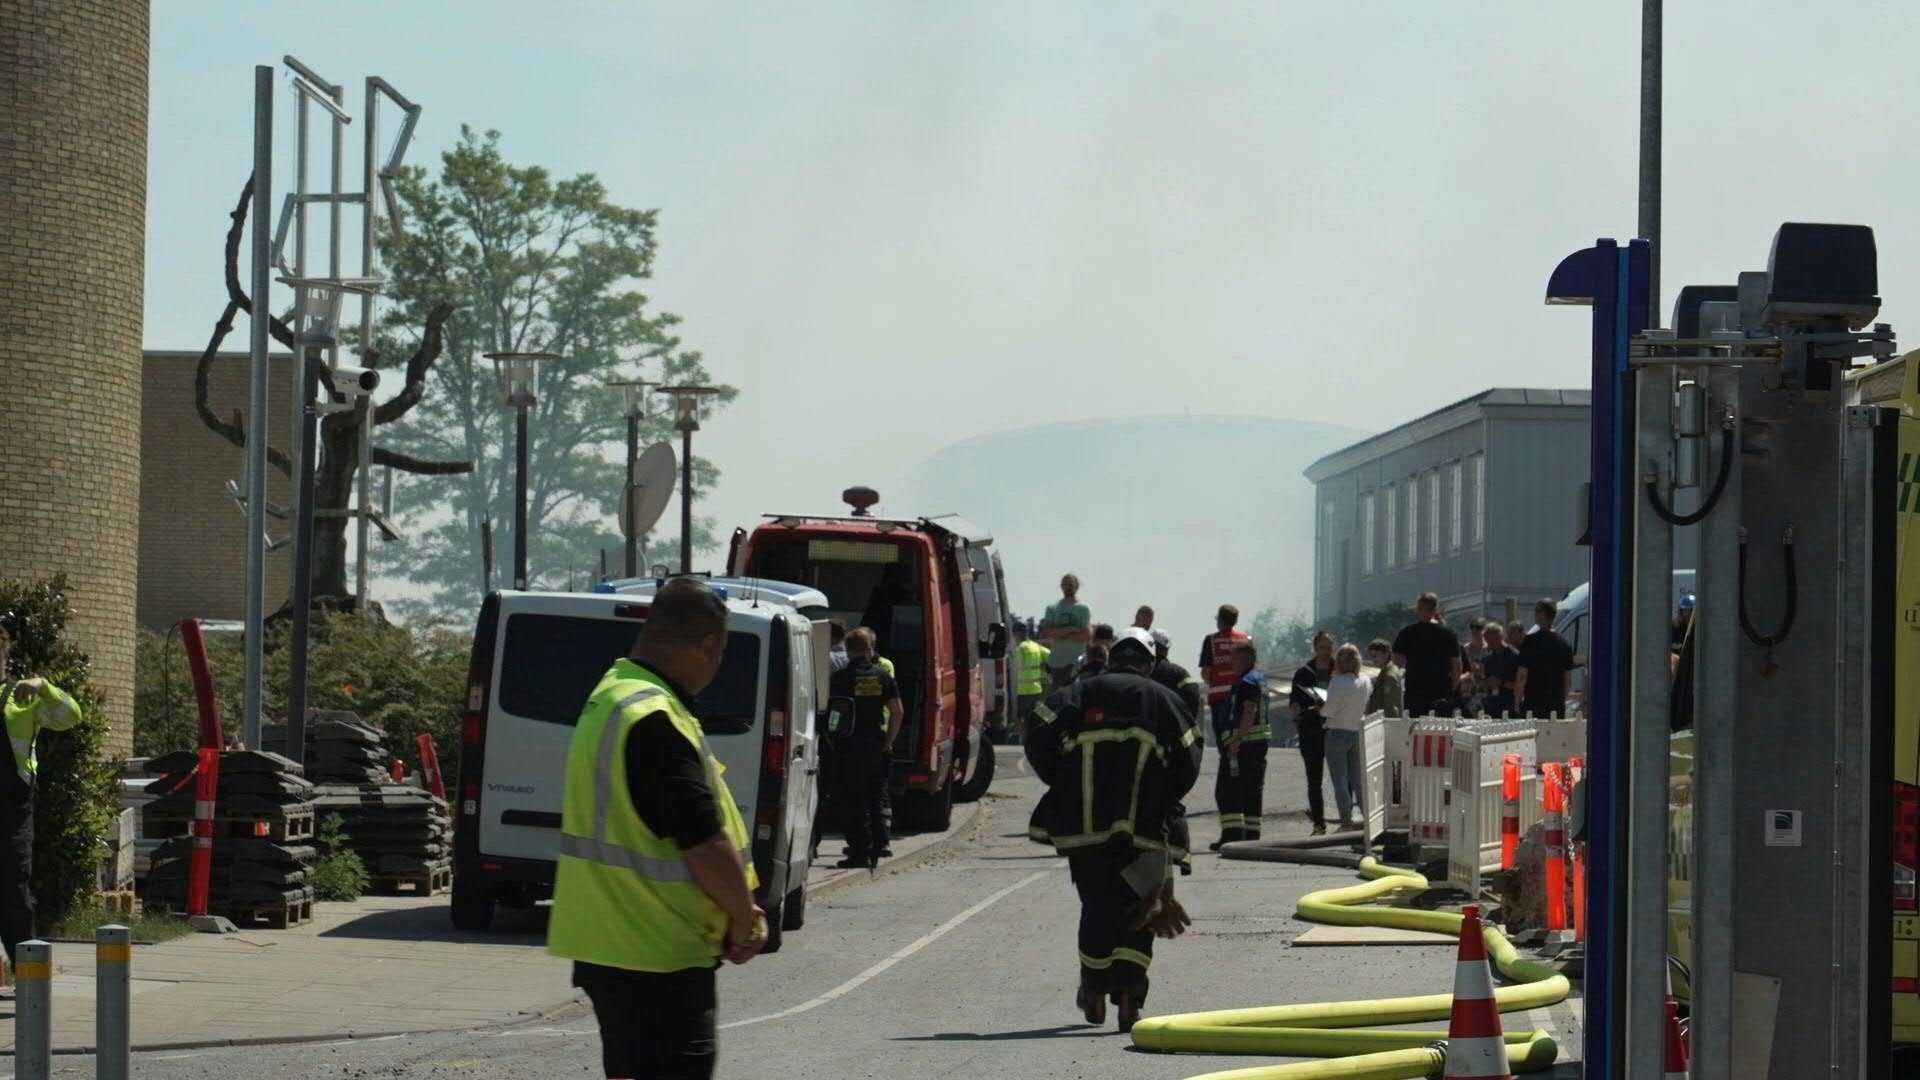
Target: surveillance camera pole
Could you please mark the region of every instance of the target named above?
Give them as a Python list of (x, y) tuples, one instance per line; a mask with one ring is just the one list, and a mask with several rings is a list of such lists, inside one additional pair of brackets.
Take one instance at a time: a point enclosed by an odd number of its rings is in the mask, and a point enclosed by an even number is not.
[(719, 392), (714, 388), (697, 386), (660, 387), (658, 392), (672, 396), (676, 405), (675, 428), (682, 436), (682, 501), (681, 574), (692, 574), (693, 526), (692, 433), (700, 428), (698, 410), (700, 398)]
[(500, 352), (483, 354), (495, 361), (504, 378), (507, 404), (516, 410), (516, 455), (514, 545), (514, 589), (524, 591), (528, 586), (528, 533), (529, 411), (537, 402), (537, 382), (539, 365), (542, 360), (561, 360), (559, 354), (540, 352)]
[(624, 576), (631, 579), (639, 576), (639, 530), (634, 527), (635, 495), (639, 451), (640, 423), (647, 415), (645, 405), (647, 389), (658, 384), (640, 380), (613, 383), (621, 388), (624, 395), (627, 426), (627, 446), (625, 492), (621, 501), (625, 516), (622, 524), (625, 541)]

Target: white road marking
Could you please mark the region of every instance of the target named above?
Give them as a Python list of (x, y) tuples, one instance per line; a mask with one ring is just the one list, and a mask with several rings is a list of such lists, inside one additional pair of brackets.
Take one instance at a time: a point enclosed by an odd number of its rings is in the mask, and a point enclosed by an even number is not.
[(1046, 876), (1046, 872), (1036, 872), (1011, 885), (996, 892), (962, 912), (935, 929), (826, 993), (780, 1012), (719, 1025), (721, 1031), (785, 1018), (809, 1011), (845, 995), (919, 951), (1010, 894)]

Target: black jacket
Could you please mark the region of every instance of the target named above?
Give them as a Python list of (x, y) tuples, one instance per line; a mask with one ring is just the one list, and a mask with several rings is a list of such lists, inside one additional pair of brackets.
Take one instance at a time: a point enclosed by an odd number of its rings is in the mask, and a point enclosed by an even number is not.
[[(1197, 780), (1203, 749), (1190, 707), (1172, 692), (1146, 676), (1129, 671), (1113, 671), (1061, 688), (1033, 710), (1027, 723), (1025, 750), (1035, 773), (1050, 788), (1032, 814), (1029, 838), (1052, 845), (1063, 854), (1105, 846), (1147, 849), (1166, 848), (1168, 816)], [(1082, 790), (1088, 754), (1091, 758), (1092, 790)]]

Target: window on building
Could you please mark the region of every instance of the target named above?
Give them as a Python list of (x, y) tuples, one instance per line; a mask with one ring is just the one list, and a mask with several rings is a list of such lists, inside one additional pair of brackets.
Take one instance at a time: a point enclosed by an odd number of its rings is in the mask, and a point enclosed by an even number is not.
[(1473, 515), (1472, 542), (1475, 547), (1481, 546), (1485, 541), (1486, 498), (1485, 453), (1472, 454)]
[(1333, 536), (1334, 506), (1331, 501), (1322, 505), (1320, 545), (1321, 585), (1323, 590), (1330, 590), (1335, 584), (1336, 571), (1334, 556), (1336, 547)]
[(1405, 549), (1407, 566), (1411, 566), (1417, 563), (1419, 556), (1419, 531), (1418, 486), (1417, 478), (1409, 478), (1403, 483), (1406, 512), (1406, 542)]
[(1454, 461), (1448, 465), (1449, 503), (1449, 553), (1458, 553), (1463, 548), (1464, 530), (1463, 512), (1464, 508), (1463, 474), (1463, 464), (1459, 461)]
[(1362, 576), (1371, 576), (1375, 571), (1375, 498), (1373, 493), (1369, 492), (1360, 497), (1360, 527), (1362, 542)]
[(1425, 513), (1428, 533), (1428, 558), (1437, 558), (1440, 552), (1441, 538), (1440, 499), (1440, 473), (1438, 469), (1428, 471)]
[(1382, 489), (1380, 493), (1384, 511), (1384, 527), (1383, 544), (1385, 569), (1392, 572), (1398, 564), (1398, 535), (1396, 530), (1398, 499), (1393, 487), (1389, 485)]

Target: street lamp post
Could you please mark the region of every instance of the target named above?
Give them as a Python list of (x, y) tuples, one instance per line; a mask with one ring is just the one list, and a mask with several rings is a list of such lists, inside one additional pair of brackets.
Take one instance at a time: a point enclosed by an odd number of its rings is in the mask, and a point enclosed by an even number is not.
[(674, 429), (682, 434), (682, 503), (681, 574), (692, 573), (692, 546), (693, 542), (692, 433), (699, 430), (699, 406), (701, 398), (718, 393), (717, 388), (700, 386), (663, 386), (657, 391), (672, 396), (675, 406)]
[(529, 410), (537, 403), (537, 380), (540, 361), (559, 361), (561, 356), (547, 352), (498, 352), (483, 355), (495, 361), (503, 376), (506, 403), (516, 410), (516, 460), (514, 538), (514, 589), (524, 591), (528, 586), (528, 535), (527, 503)]
[(624, 577), (631, 579), (639, 576), (639, 531), (634, 527), (635, 491), (641, 421), (647, 418), (646, 399), (648, 388), (660, 385), (643, 379), (611, 383), (621, 388), (624, 397), (627, 426), (627, 445), (625, 490), (621, 503), (626, 515), (623, 525), (625, 541)]

